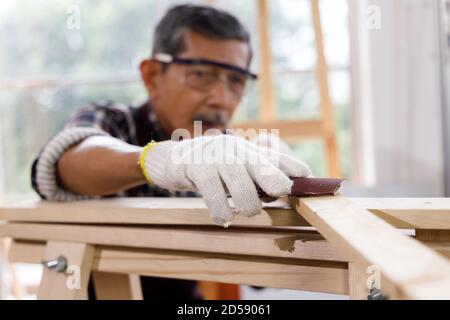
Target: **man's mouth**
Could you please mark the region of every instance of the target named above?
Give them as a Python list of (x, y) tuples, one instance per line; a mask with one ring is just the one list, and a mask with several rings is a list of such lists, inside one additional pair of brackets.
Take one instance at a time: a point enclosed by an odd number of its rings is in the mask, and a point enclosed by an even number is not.
[(229, 119), (228, 115), (224, 112), (212, 112), (208, 113), (205, 113), (196, 115), (193, 120), (193, 121), (197, 121), (201, 122), (203, 126), (208, 127), (219, 127), (217, 128), (225, 127), (229, 121)]

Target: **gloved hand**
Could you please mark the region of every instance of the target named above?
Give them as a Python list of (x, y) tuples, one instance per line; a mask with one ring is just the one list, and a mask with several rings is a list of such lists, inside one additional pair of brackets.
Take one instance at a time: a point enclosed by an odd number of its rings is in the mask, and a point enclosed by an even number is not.
[[(289, 194), (293, 183), (288, 177), (305, 177), (311, 174), (309, 167), (304, 163), (293, 158), (286, 154), (265, 148), (260, 148), (242, 138), (228, 135), (206, 136), (179, 142), (169, 141), (159, 143), (144, 151), (141, 157), (141, 166), (150, 182), (160, 187), (173, 191), (195, 191), (201, 193), (211, 214), (211, 221), (216, 224), (227, 227), (231, 224), (235, 213), (249, 217), (262, 213), (262, 205), (257, 193), (255, 184), (259, 185), (268, 195), (278, 197)], [(228, 190), (235, 206), (234, 212), (230, 207), (226, 195)]]
[[(250, 142), (251, 142), (261, 148), (265, 148), (273, 150), (290, 156), (296, 159), (297, 157), (296, 155), (289, 145), (284, 141), (277, 135), (267, 132), (261, 133), (255, 136), (250, 138)], [(272, 197), (264, 195), (262, 197), (260, 194), (260, 198), (264, 203), (268, 203), (276, 201), (279, 197)], [(311, 173), (308, 177), (312, 177)]]

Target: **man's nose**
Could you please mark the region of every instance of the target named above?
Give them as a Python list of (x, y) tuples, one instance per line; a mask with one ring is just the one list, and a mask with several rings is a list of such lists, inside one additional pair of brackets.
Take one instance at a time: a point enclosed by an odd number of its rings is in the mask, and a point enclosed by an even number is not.
[(208, 92), (208, 102), (212, 104), (224, 108), (231, 108), (235, 104), (235, 100), (233, 94), (228, 87), (228, 84), (222, 79), (217, 79), (217, 81), (213, 84)]

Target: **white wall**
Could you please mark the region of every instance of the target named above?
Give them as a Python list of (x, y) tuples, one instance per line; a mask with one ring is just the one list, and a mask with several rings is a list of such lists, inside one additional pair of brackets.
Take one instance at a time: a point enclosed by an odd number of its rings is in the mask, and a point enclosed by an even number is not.
[[(436, 0), (349, 0), (350, 4), (352, 49), (353, 99), (354, 117), (355, 181), (368, 184), (374, 184), (381, 190), (384, 185), (392, 190), (404, 190), (399, 192), (403, 196), (409, 192), (405, 189), (415, 190), (410, 195), (435, 196), (443, 196), (443, 162), (439, 65), (439, 51)], [(375, 5), (380, 9), (381, 19), (380, 29), (369, 29), (366, 24), (368, 16), (366, 11), (368, 7)]]

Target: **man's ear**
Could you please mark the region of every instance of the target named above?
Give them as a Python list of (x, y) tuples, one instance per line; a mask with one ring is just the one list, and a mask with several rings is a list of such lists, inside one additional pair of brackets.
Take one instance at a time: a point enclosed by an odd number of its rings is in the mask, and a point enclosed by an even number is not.
[(148, 92), (150, 97), (154, 100), (158, 99), (159, 85), (160, 80), (163, 71), (160, 63), (152, 59), (146, 59), (140, 63), (140, 70), (142, 79)]

